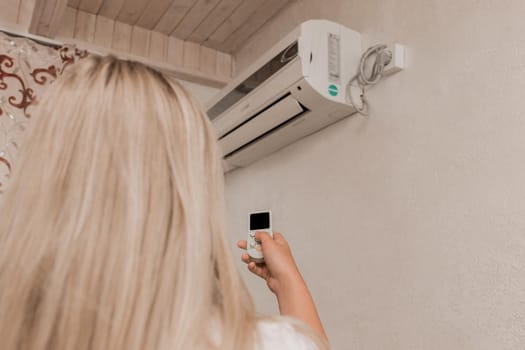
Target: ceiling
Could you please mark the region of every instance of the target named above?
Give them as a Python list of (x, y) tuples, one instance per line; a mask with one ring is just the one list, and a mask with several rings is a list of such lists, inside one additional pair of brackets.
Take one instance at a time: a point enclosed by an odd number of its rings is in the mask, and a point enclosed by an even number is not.
[(285, 6), (294, 0), (68, 0), (68, 6), (90, 13), (95, 14), (129, 24), (159, 32), (221, 51), (230, 53), (236, 50), (270, 19)]

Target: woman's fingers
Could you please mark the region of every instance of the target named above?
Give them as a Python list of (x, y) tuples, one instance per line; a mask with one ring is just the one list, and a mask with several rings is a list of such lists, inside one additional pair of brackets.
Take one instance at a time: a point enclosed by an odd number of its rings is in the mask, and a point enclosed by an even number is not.
[(237, 246), (241, 249), (246, 249), (247, 247), (247, 241), (245, 240), (240, 240), (237, 242)]
[(278, 232), (274, 232), (273, 234), (273, 238), (276, 242), (281, 243), (286, 243), (286, 241), (282, 234)]
[(251, 272), (260, 277), (266, 280), (268, 276), (268, 271), (265, 265), (258, 265), (254, 262), (249, 262), (248, 264), (248, 268)]
[(243, 253), (241, 256), (241, 260), (245, 263), (248, 264), (250, 261), (249, 255), (247, 253)]
[[(243, 253), (241, 256), (241, 260), (245, 263), (250, 271), (256, 275), (264, 279), (265, 279), (269, 276), (268, 271), (265, 265), (259, 265), (252, 261), (247, 253)], [(247, 245), (247, 241), (245, 240), (240, 240), (237, 242), (237, 246), (241, 249), (246, 249)]]

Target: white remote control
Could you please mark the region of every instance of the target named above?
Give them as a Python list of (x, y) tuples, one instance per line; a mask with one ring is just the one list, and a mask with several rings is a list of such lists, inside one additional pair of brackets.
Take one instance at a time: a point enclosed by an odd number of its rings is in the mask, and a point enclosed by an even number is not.
[(263, 211), (253, 212), (249, 214), (249, 233), (247, 241), (247, 252), (251, 260), (257, 263), (264, 263), (264, 258), (261, 244), (255, 240), (255, 232), (268, 232), (273, 238), (273, 233), (271, 227), (271, 212), (267, 210), (268, 211)]

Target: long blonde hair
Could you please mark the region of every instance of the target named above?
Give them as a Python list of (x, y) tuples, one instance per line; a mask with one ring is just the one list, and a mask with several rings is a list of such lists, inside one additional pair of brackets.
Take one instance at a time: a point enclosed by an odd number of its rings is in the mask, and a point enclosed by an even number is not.
[(223, 174), (213, 130), (201, 109), (180, 85), (145, 65), (109, 57), (91, 57), (73, 67), (51, 87), (33, 114), (36, 119), (23, 146), (7, 191), (4, 195), (0, 223), (0, 350), (132, 350), (253, 349), (256, 319), (253, 303), (231, 259), (223, 218)]

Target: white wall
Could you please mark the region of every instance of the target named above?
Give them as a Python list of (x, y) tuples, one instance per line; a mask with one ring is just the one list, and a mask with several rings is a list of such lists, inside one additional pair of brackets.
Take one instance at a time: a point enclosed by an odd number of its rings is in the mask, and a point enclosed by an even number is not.
[(202, 106), (206, 106), (206, 103), (214, 97), (214, 95), (218, 93), (220, 89), (207, 86), (183, 80), (178, 80), (187, 90), (191, 94), (197, 99)]
[[(338, 21), (363, 33), (365, 46), (380, 42), (398, 41), (408, 46), (410, 68), (388, 79), (370, 91), (371, 117), (354, 116), (295, 144), (247, 168), (235, 171), (227, 176), (227, 200), (232, 241), (246, 235), (246, 214), (250, 209), (271, 208), (274, 214), (274, 226), (288, 237), (300, 266), (312, 290), (335, 349), (378, 350), (439, 349), (456, 350), (525, 350), (525, 19), (525, 2), (521, 0), (337, 0), (327, 1), (304, 0), (296, 2), (268, 24), (237, 54), (237, 65), (240, 70), (303, 19), (326, 18)], [(274, 301), (263, 284), (244, 272), (260, 311), (276, 313)]]

